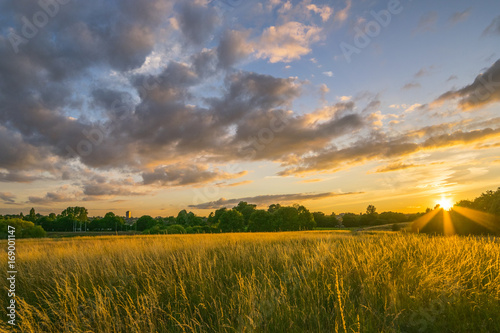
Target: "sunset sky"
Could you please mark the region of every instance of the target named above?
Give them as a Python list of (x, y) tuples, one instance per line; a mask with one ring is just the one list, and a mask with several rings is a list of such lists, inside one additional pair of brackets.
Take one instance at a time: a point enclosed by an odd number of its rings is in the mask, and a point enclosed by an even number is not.
[(312, 211), (360, 213), (371, 203), (380, 211), (418, 212), (434, 206), (443, 196), (454, 201), (473, 198), (500, 185), (500, 1), (480, 1), (370, 1), (201, 0), (41, 1), (16, 0), (0, 2), (0, 214), (27, 213), (32, 206), (40, 213), (60, 212), (68, 206), (86, 206), (90, 216), (112, 211), (121, 216), (129, 209), (133, 215), (169, 216), (185, 208), (203, 216), (222, 206), (232, 207), (242, 200), (265, 207), (272, 203), (303, 204)]

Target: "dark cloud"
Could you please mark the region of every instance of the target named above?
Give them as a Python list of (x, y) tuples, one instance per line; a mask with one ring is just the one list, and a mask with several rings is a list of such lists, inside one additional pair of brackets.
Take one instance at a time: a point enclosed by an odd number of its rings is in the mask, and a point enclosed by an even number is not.
[(392, 172), (393, 171), (402, 170), (415, 167), (417, 166), (413, 164), (406, 164), (402, 162), (396, 162), (398, 163), (393, 163), (377, 169), (375, 172), (378, 173)]
[(182, 32), (184, 35), (191, 43), (199, 45), (209, 39), (219, 20), (215, 9), (198, 3), (187, 2), (182, 4), (179, 15), (177, 19)]
[(294, 202), (301, 202), (307, 200), (315, 200), (347, 195), (360, 194), (364, 192), (333, 193), (335, 192), (327, 192), (323, 193), (305, 193), (285, 194), (267, 195), (263, 195), (233, 199), (226, 199), (222, 198), (216, 201), (208, 202), (195, 205), (190, 205), (191, 208), (204, 209), (216, 209), (224, 207), (229, 207), (237, 205), (241, 201), (243, 201), (260, 206), (266, 206), (275, 203), (280, 203), (282, 204)]
[(249, 47), (246, 42), (249, 36), (249, 32), (233, 31), (227, 31), (222, 37), (217, 48), (217, 53), (219, 62), (219, 66), (223, 68), (227, 68), (231, 67), (241, 60), (247, 57), (252, 51)]
[(490, 35), (496, 35), (500, 34), (500, 16), (497, 16), (497, 17), (493, 19), (489, 26), (484, 30), (482, 34), (483, 36)]
[(75, 195), (71, 194), (60, 193), (54, 192), (48, 192), (43, 196), (30, 196), (28, 202), (30, 203), (44, 205), (49, 205), (53, 203), (62, 202), (74, 202), (76, 199)]
[(197, 165), (191, 165), (187, 166), (172, 166), (158, 167), (152, 172), (144, 172), (142, 175), (144, 185), (150, 185), (150, 184), (162, 186), (180, 186), (209, 183), (217, 180), (238, 178), (246, 174), (246, 171), (242, 171), (238, 173), (233, 174), (216, 169), (211, 170), (206, 167), (204, 167)]
[(0, 192), (0, 200), (2, 200), (5, 202), (3, 203), (11, 204), (15, 203), (15, 198), (17, 197), (13, 194), (9, 192)]
[(494, 64), (481, 74), (478, 75), (472, 83), (458, 90), (452, 90), (445, 93), (438, 97), (434, 102), (434, 104), (439, 104), (447, 100), (458, 99), (459, 107), (463, 110), (469, 110), (478, 108), (491, 103), (500, 101), (500, 60), (497, 60)]
[(283, 163), (286, 169), (280, 172), (281, 175), (286, 175), (299, 174), (317, 171), (334, 171), (343, 168), (356, 165), (379, 158), (384, 159), (391, 159), (400, 158), (423, 150), (444, 148), (464, 144), (469, 144), (490, 138), (499, 136), (500, 132), (500, 128), (491, 129), (475, 130), (464, 132), (460, 130), (455, 131), (449, 134), (425, 135), (422, 140), (418, 140), (422, 133), (434, 133), (436, 129), (430, 128), (425, 128), (417, 132), (402, 134), (395, 138), (389, 139), (379, 135), (367, 139), (361, 140), (348, 147), (340, 149), (332, 147), (318, 151), (313, 155), (303, 158), (298, 162), (290, 163)]

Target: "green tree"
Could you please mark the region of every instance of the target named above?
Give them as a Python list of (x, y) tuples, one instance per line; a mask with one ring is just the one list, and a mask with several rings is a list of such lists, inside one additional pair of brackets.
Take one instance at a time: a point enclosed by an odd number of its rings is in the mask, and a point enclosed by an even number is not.
[(245, 223), (245, 225), (248, 225), (249, 221), (249, 219), (252, 214), (256, 209), (256, 205), (254, 204), (248, 204), (247, 202), (241, 201), (240, 201), (238, 205), (233, 208), (234, 209), (238, 211), (243, 215)]
[(15, 234), (16, 238), (36, 238), (45, 237), (46, 233), (44, 229), (40, 226), (35, 226), (33, 222), (27, 221), (17, 218), (11, 218), (7, 219), (0, 219), (0, 238), (7, 238), (8, 234), (8, 226), (11, 226), (15, 228)]
[(367, 209), (366, 210), (366, 214), (369, 215), (374, 215), (376, 214), (376, 210), (375, 206), (371, 205), (368, 205)]
[(263, 210), (255, 210), (251, 215), (249, 219), (248, 231), (257, 232), (265, 232), (274, 230), (272, 222), (272, 215), (270, 212)]
[(298, 212), (297, 208), (293, 207), (281, 207), (273, 212), (273, 223), (275, 230), (280, 231), (287, 231), (300, 230), (300, 225)]
[(268, 211), (271, 213), (274, 213), (276, 211), (280, 208), (281, 208), (281, 205), (279, 204), (272, 204), (268, 207)]
[(33, 209), (32, 207), (29, 214), (26, 218), (26, 220), (34, 223), (35, 222), (37, 218), (36, 215), (34, 207)]
[(143, 215), (136, 221), (135, 226), (137, 231), (143, 231), (147, 229), (149, 229), (156, 225), (156, 221), (157, 222), (155, 219), (148, 215)]
[(219, 220), (219, 227), (222, 232), (236, 232), (243, 231), (244, 227), (244, 218), (242, 214), (238, 211), (234, 209), (230, 209), (232, 210), (228, 210), (222, 214)]
[(303, 206), (299, 206), (297, 210), (298, 211), (299, 227), (300, 229), (305, 230), (311, 230), (316, 226), (316, 222), (313, 215), (308, 209)]

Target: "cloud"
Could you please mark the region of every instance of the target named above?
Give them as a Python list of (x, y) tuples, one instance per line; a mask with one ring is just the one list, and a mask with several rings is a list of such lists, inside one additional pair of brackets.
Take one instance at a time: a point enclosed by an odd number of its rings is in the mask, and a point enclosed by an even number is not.
[(187, 2), (182, 5), (179, 15), (176, 19), (183, 34), (189, 42), (199, 45), (208, 40), (219, 21), (217, 14), (214, 8), (202, 4), (197, 2)]
[(69, 194), (54, 192), (48, 192), (43, 196), (30, 196), (28, 202), (30, 203), (44, 205), (49, 205), (54, 203), (63, 202), (73, 202), (77, 201), (76, 196), (73, 194)]
[(317, 14), (319, 14), (323, 22), (326, 22), (330, 17), (333, 13), (333, 9), (330, 7), (326, 5), (319, 7), (314, 4), (307, 5), (307, 9)]
[(438, 19), (438, 15), (436, 11), (432, 11), (422, 15), (420, 18), (416, 28), (413, 30), (413, 34), (420, 33), (428, 32), (434, 30)]
[(335, 74), (331, 71), (326, 71), (322, 73), (324, 75), (329, 77), (333, 77), (334, 75)]
[(405, 84), (402, 88), (402, 89), (407, 90), (418, 88), (422, 87), (421, 86), (421, 84), (417, 82), (412, 82)]
[(247, 172), (243, 171), (233, 174), (216, 169), (211, 170), (206, 167), (198, 165), (174, 165), (170, 166), (159, 167), (151, 172), (144, 172), (142, 175), (144, 185), (175, 186), (182, 186), (198, 184), (206, 184), (218, 180), (238, 178), (245, 175)]
[(380, 168), (375, 171), (377, 173), (382, 173), (395, 171), (402, 170), (415, 167), (417, 166), (413, 164), (406, 164), (402, 162), (396, 162), (398, 163), (393, 163)]
[(455, 12), (449, 19), (450, 23), (455, 24), (465, 21), (469, 17), (471, 10), (471, 8), (468, 8), (463, 11), (459, 12)]
[(266, 206), (275, 203), (279, 203), (284, 204), (294, 202), (301, 202), (307, 200), (316, 200), (340, 196), (359, 194), (364, 192), (351, 192), (345, 193), (325, 192), (323, 193), (305, 193), (285, 194), (267, 195), (263, 195), (233, 199), (228, 199), (222, 198), (216, 201), (208, 202), (195, 205), (190, 205), (191, 208), (204, 209), (218, 209), (224, 207), (228, 207), (236, 205), (241, 201), (243, 201), (260, 206)]
[(337, 11), (334, 16), (334, 20), (340, 23), (342, 23), (346, 21), (349, 15), (349, 11), (351, 7), (352, 3), (351, 0), (346, 0), (346, 6), (342, 9)]
[(427, 67), (422, 67), (418, 72), (414, 74), (414, 77), (417, 78), (423, 77), (429, 75), (434, 68), (434, 66), (431, 66)]
[(492, 35), (496, 35), (500, 34), (500, 16), (496, 16), (498, 17), (494, 18), (488, 27), (486, 27), (482, 34), (482, 36)]
[(318, 42), (321, 38), (320, 34), (322, 29), (315, 26), (309, 26), (299, 22), (292, 21), (279, 26), (272, 26), (264, 30), (258, 41), (255, 43), (256, 57), (268, 59), (270, 63), (283, 62), (289, 62), (297, 60), (311, 52), (310, 44)]
[(16, 196), (10, 192), (0, 192), (0, 200), (2, 200), (7, 204), (14, 204)]
[[(417, 131), (405, 133), (393, 138), (388, 138), (378, 135), (367, 139), (361, 140), (347, 147), (339, 149), (333, 146), (327, 149), (318, 150), (317, 152), (292, 163), (283, 163), (285, 169), (278, 174), (285, 176), (290, 175), (298, 175), (306, 173), (321, 171), (333, 171), (367, 162), (376, 159), (401, 158), (424, 150), (433, 150), (460, 145), (466, 145), (482, 141), (500, 136), (500, 128), (488, 128), (480, 130), (474, 130), (466, 132), (457, 130), (449, 134), (441, 134), (433, 135), (435, 128), (431, 127), (426, 127)], [(424, 137), (419, 140), (424, 133)]]
[(446, 92), (437, 98), (433, 103), (433, 105), (439, 105), (446, 101), (458, 99), (458, 105), (463, 111), (476, 109), (489, 104), (500, 101), (500, 59), (499, 59), (483, 73), (479, 74), (472, 83), (460, 89)]

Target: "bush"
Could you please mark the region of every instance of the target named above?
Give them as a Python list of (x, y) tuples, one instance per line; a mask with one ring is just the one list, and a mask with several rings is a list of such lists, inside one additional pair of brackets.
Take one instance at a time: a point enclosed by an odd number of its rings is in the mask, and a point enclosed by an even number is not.
[(35, 226), (34, 222), (25, 221), (21, 219), (17, 218), (11, 219), (0, 219), (0, 238), (7, 238), (8, 232), (8, 225), (15, 227), (15, 238), (38, 238), (45, 237), (46, 233), (44, 229), (40, 226)]
[(184, 234), (186, 233), (186, 229), (182, 226), (177, 224), (176, 225), (172, 225), (166, 228), (166, 230), (168, 234)]

